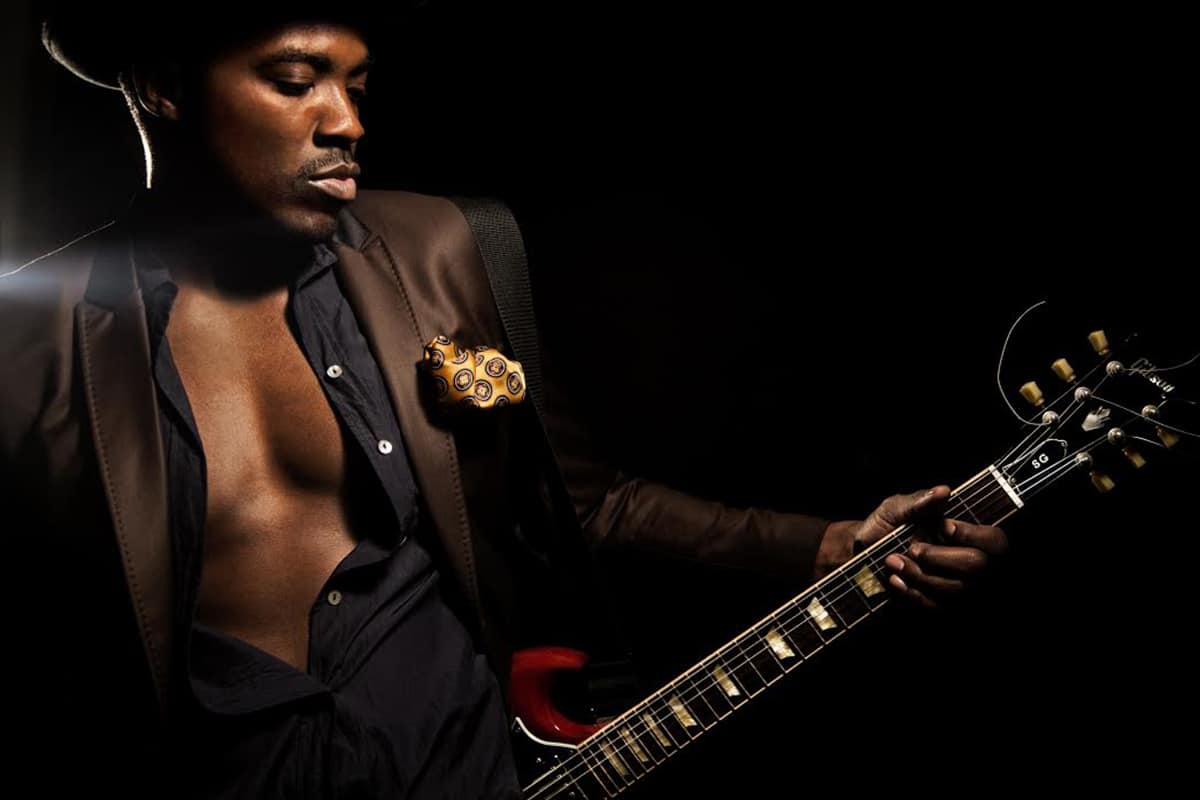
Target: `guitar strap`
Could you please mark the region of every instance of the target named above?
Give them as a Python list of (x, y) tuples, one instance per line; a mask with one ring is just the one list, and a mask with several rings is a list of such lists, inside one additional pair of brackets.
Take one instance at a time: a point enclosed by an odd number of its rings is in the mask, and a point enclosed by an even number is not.
[(451, 197), (466, 218), (478, 244), (511, 352), (524, 368), (527, 391), (533, 405), (529, 436), (538, 455), (533, 460), (536, 480), (543, 492), (553, 531), (549, 559), (553, 569), (561, 570), (586, 608), (584, 612), (592, 620), (585, 636), (592, 657), (588, 669), (593, 683), (620, 683), (623, 679), (616, 676), (626, 669), (632, 675), (629, 643), (597, 571), (545, 429), (540, 342), (535, 317), (525, 248), (519, 227), (508, 206), (496, 199)]

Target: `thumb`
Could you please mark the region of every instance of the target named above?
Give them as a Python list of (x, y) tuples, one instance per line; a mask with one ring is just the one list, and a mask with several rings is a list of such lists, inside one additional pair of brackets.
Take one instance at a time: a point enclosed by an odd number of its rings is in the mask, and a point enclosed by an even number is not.
[(870, 543), (913, 519), (937, 508), (949, 498), (951, 491), (948, 486), (939, 485), (932, 488), (911, 493), (894, 495), (884, 500), (869, 516), (859, 537), (865, 543)]

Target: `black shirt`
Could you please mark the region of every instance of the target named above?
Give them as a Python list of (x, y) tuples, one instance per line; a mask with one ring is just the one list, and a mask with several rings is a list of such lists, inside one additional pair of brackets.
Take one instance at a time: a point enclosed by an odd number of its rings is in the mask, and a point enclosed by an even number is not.
[[(165, 332), (177, 290), (167, 266), (136, 244), (147, 196), (136, 195), (127, 214), (135, 237), (135, 260), (145, 302), (154, 376), (159, 391), (160, 427), (166, 457), (176, 593), (177, 648), (174, 657), (187, 678), (174, 695), (180, 709), (171, 768), (176, 791), (202, 797), (510, 797), (518, 794), (501, 697), (495, 677), (439, 593), (438, 575), (417, 534), (427, 522), (383, 378), (338, 281), (335, 251), (325, 243), (314, 244), (312, 262), (289, 286), (287, 322), (324, 390), (347, 443), (348, 513), (365, 523), (366, 534), (337, 566), (315, 599), (310, 614), (309, 660), (307, 673), (244, 641), (193, 621), (200, 578), (207, 490), (204, 450)], [(368, 233), (348, 210), (342, 210), (336, 239), (357, 248)]]

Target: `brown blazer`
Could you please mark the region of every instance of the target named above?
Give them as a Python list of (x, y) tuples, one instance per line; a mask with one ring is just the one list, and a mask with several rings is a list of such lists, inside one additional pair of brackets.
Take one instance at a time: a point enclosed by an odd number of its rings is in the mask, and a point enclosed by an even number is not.
[[(166, 715), (172, 671), (172, 587), (165, 465), (142, 300), (120, 218), (0, 279), (0, 362), (9, 372), (0, 385), (0, 523), (19, 611), (10, 627), (26, 642), (22, 663), (8, 663), (15, 686), (30, 686), (31, 673), (55, 687), (54, 712), (103, 720), (105, 714), (160, 720)], [(364, 191), (346, 208), (369, 232), (360, 248), (335, 244), (341, 279), (387, 384), (440, 546), (443, 568), (501, 675), (520, 622), (521, 571), (510, 568), (515, 552), (513, 525), (529, 508), (517, 500), (528, 454), (528, 403), (464, 424), (444, 422), (432, 411), (418, 377), (424, 342), (441, 333), (467, 345), (502, 343), (504, 334), (475, 241), (460, 211), (446, 199), (397, 191)], [(669, 555), (809, 576), (826, 520), (759, 510), (737, 511), (627, 476), (595, 461), (554, 384), (547, 382), (547, 422), (574, 506), (590, 544), (641, 547)]]

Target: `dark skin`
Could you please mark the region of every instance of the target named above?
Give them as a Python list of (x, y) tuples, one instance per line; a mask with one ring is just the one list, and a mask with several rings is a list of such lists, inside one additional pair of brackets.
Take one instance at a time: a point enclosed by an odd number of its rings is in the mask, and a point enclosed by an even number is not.
[(1009, 542), (1002, 528), (940, 517), (939, 510), (945, 506), (952, 492), (948, 486), (940, 485), (927, 490), (887, 498), (864, 520), (850, 520), (831, 523), (823, 538), (817, 559), (817, 578), (822, 577), (852, 556), (855, 540), (869, 546), (902, 524), (913, 523), (915, 532), (913, 542), (906, 553), (889, 555), (884, 562), (890, 573), (888, 582), (891, 589), (912, 603), (928, 608), (935, 608), (946, 604), (965, 591), (989, 565), (1007, 552)]
[[(207, 510), (198, 621), (238, 637), (302, 670), (307, 670), (308, 618), (323, 583), (362, 535), (351, 514), (356, 504), (346, 483), (346, 443), (316, 378), (284, 320), (289, 279), (309, 264), (311, 242), (328, 239), (335, 230), (335, 215), (345, 202), (314, 189), (308, 178), (335, 165), (353, 165), (356, 145), (365, 133), (357, 107), (366, 82), (367, 47), (354, 29), (332, 25), (287, 27), (227, 52), (205, 69), (200, 84), (187, 90), (170, 64), (134, 71), (139, 106), (153, 118), (156, 214), (161, 232), (151, 245), (163, 256), (180, 288), (166, 333), (204, 444), (207, 463)], [(944, 520), (941, 532), (913, 544), (907, 555), (888, 557), (891, 589), (916, 603), (932, 607), (959, 593), (988, 562), (1005, 551), (1008, 542), (1000, 528)], [(835, 522), (829, 527), (817, 558), (817, 578), (850, 558), (855, 540), (871, 543), (900, 524), (932, 512), (949, 497), (943, 485), (927, 493), (891, 497), (866, 519)], [(290, 53), (289, 60), (273, 61), (270, 56)]]
[[(337, 26), (286, 27), (225, 53), (205, 69), (198, 86), (185, 87), (170, 64), (134, 72), (140, 105), (153, 119), (155, 162), (153, 197), (158, 234), (150, 244), (163, 258), (180, 288), (166, 333), (204, 445), (208, 471), (204, 543), (197, 620), (251, 644), (306, 672), (309, 613), (325, 581), (363, 534), (352, 513), (357, 504), (346, 480), (346, 442), (318, 381), (285, 321), (289, 279), (310, 264), (312, 243), (330, 238), (336, 227), (336, 212), (347, 202), (317, 190), (307, 178), (340, 164), (354, 165), (354, 151), (364, 132), (357, 107), (366, 82), (367, 47), (356, 30)], [(271, 55), (284, 53), (292, 60), (272, 61)]]

